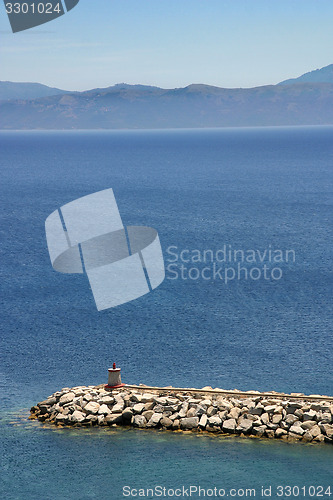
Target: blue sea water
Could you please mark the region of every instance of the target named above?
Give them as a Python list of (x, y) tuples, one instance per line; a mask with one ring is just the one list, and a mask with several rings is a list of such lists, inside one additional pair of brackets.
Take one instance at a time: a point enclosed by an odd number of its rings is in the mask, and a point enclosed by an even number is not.
[[(273, 441), (195, 436), (146, 431), (53, 429), (27, 420), (29, 407), (62, 387), (106, 382), (107, 370), (114, 360), (122, 369), (123, 382), (198, 387), (209, 385), (226, 389), (273, 390), (333, 395), (331, 307), (332, 287), (332, 233), (333, 127), (207, 130), (55, 132), (1, 132), (1, 310), (1, 430), (3, 475), (0, 497), (8, 499), (106, 499), (121, 499), (123, 484), (138, 488), (160, 484), (171, 488), (179, 485), (228, 488), (256, 488), (259, 498), (261, 486), (273, 485), (272, 498), (278, 498), (274, 488), (278, 485), (331, 485), (333, 495), (333, 451), (330, 446), (292, 445)], [(168, 270), (162, 286), (138, 300), (98, 313), (85, 276), (57, 274), (50, 265), (44, 231), (45, 218), (58, 207), (77, 198), (112, 186), (124, 224), (151, 226), (158, 230), (167, 266), (171, 251), (218, 249), (293, 250), (295, 258), (278, 263), (267, 262), (270, 269), (277, 267), (282, 271), (281, 279), (245, 278), (231, 280), (178, 278)], [(201, 270), (207, 264), (178, 263)], [(221, 267), (236, 267), (236, 263), (222, 263)], [(261, 262), (244, 266), (263, 268)]]

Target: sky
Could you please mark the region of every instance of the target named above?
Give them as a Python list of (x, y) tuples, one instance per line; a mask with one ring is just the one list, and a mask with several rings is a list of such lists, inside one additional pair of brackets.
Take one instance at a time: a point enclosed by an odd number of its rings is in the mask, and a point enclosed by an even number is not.
[(0, 7), (0, 80), (28, 82), (37, 82), (67, 90), (84, 90), (99, 87), (106, 87), (119, 83), (156, 85), (165, 88), (184, 87), (192, 83), (202, 83), (224, 87), (251, 87), (275, 83), (333, 63), (333, 0), (80, 0), (78, 5), (63, 16), (39, 27), (13, 34), (2, 1)]

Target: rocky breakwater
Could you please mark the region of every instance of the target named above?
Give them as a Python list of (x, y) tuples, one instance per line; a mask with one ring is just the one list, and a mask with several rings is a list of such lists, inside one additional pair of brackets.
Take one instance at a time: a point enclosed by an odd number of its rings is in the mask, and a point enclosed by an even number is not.
[(104, 385), (96, 386), (65, 388), (51, 395), (45, 400), (32, 407), (30, 418), (60, 426), (132, 426), (138, 428), (204, 432), (273, 438), (291, 441), (300, 440), (306, 442), (333, 443), (333, 403), (331, 399), (295, 399), (286, 395), (278, 397), (256, 394), (249, 397), (244, 393), (219, 394), (213, 391), (191, 392), (191, 389), (180, 392), (167, 388), (149, 392), (149, 388), (140, 387), (130, 388), (125, 387), (115, 390), (106, 390)]

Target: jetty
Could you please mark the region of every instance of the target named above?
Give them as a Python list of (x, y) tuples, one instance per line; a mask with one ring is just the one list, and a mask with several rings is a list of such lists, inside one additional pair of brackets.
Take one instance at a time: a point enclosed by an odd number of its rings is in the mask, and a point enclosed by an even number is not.
[(120, 378), (120, 370), (114, 368), (109, 370), (109, 384), (105, 384), (86, 386), (66, 387), (54, 393), (31, 408), (30, 419), (37, 419), (41, 422), (61, 426), (85, 427), (90, 426), (129, 426), (139, 429), (154, 429), (187, 432), (210, 433), (248, 437), (271, 438), (289, 441), (300, 441), (308, 443), (324, 443), (333, 444), (333, 397), (313, 394), (292, 393), (227, 390), (212, 387), (196, 388), (162, 387), (122, 384)]

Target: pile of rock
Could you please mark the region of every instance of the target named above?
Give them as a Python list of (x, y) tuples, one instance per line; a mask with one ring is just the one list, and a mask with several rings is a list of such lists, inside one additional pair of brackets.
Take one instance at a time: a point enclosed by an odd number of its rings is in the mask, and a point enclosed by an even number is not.
[(36, 418), (40, 421), (58, 425), (85, 426), (97, 425), (110, 426), (126, 425), (141, 428), (152, 428), (232, 434), (305, 441), (333, 443), (333, 402), (322, 400), (296, 400), (292, 398), (268, 397), (260, 394), (249, 397), (236, 394), (225, 395), (192, 392), (176, 392), (171, 389), (162, 389), (156, 393), (125, 387), (115, 390), (107, 389), (102, 385), (84, 387), (64, 388), (31, 408), (31, 418)]

